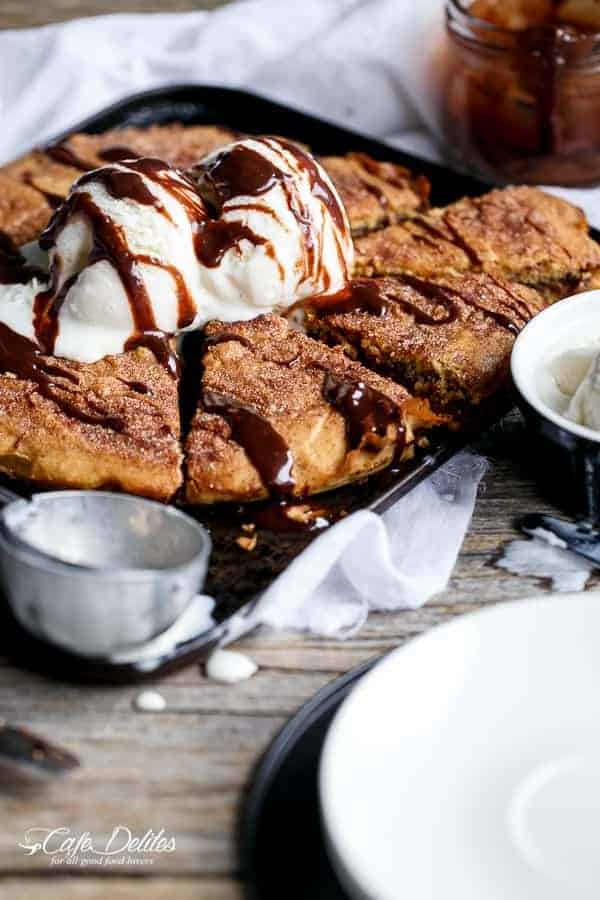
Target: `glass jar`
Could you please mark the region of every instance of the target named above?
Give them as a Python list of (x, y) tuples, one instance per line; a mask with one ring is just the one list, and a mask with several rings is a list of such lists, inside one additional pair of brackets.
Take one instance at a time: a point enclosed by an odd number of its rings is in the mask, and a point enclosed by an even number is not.
[(469, 3), (462, 0), (447, 0), (447, 43), (441, 91), (441, 125), (448, 147), (459, 165), (498, 183), (519, 182), (572, 185), (600, 184), (600, 34), (556, 25), (540, 25), (520, 31), (508, 30), (469, 15)]

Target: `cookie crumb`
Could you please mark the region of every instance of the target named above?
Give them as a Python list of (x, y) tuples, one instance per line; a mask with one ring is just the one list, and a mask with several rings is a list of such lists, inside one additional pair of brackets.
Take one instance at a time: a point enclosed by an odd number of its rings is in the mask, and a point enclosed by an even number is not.
[(325, 515), (325, 510), (305, 504), (299, 504), (290, 506), (285, 511), (286, 516), (291, 520), (303, 524), (308, 524)]
[(255, 534), (250, 537), (240, 536), (236, 539), (236, 543), (243, 549), (249, 552), (255, 549), (257, 542), (257, 535)]

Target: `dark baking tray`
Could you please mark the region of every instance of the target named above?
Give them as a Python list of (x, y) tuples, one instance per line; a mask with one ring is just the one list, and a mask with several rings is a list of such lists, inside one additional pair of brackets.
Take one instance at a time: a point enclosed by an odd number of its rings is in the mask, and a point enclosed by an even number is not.
[[(88, 119), (77, 123), (52, 140), (57, 140), (74, 131), (95, 133), (126, 126), (146, 126), (177, 121), (189, 124), (219, 124), (247, 133), (276, 133), (304, 142), (318, 154), (340, 154), (353, 150), (363, 151), (381, 159), (394, 160), (429, 178), (432, 184), (432, 202), (439, 206), (465, 195), (474, 196), (485, 192), (490, 186), (474, 178), (399, 151), (378, 141), (245, 91), (202, 85), (178, 85), (143, 92), (118, 102)], [(216, 620), (221, 623), (266, 588), (287, 565), (317, 536), (318, 532), (286, 533), (261, 530), (256, 548), (250, 552), (241, 549), (236, 542), (242, 523), (253, 517), (234, 504), (215, 508), (199, 508), (189, 511), (210, 528), (214, 546), (205, 590), (216, 598)], [(416, 458), (398, 468), (319, 497), (319, 503), (330, 511), (332, 520), (363, 507), (381, 513), (505, 413), (509, 404), (504, 399), (482, 412), (476, 423), (459, 434), (446, 433), (435, 438), (427, 452), (418, 451)]]

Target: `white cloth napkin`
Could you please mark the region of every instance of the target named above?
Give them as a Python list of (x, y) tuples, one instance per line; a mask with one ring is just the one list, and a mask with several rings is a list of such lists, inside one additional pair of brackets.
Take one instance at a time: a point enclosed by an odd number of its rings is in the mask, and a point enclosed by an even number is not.
[[(441, 0), (303, 0), (302, 4), (275, 0), (244, 0), (213, 12), (174, 14), (103, 16), (38, 29), (0, 32), (0, 161), (6, 161), (121, 97), (153, 86), (182, 82), (215, 83), (252, 89), (433, 158), (439, 153), (427, 127), (435, 129), (434, 107), (427, 86), (431, 51), (441, 37)], [(464, 453), (396, 504), (382, 519), (369, 512), (358, 512), (321, 535), (266, 592), (257, 610), (260, 620), (279, 628), (300, 628), (331, 636), (349, 634), (361, 625), (370, 609), (416, 608), (447, 584), (466, 531), (485, 464), (476, 456)], [(600, 225), (600, 191), (579, 192), (576, 197)]]
[[(304, 0), (300, 3), (277, 0), (243, 0), (215, 11), (171, 14), (100, 16), (36, 29), (0, 32), (0, 162), (5, 161), (121, 97), (149, 87), (178, 82), (201, 82), (250, 88), (435, 160), (444, 156), (431, 134), (437, 131), (436, 109), (430, 85), (443, 32), (443, 0)], [(551, 189), (584, 207), (592, 223), (600, 227), (600, 189)]]
[(381, 517), (369, 511), (358, 512), (330, 528), (300, 555), (262, 596), (256, 615), (259, 622), (275, 628), (305, 630), (326, 636), (349, 637), (362, 626), (370, 611), (417, 609), (436, 593), (444, 589), (452, 572), (473, 512), (478, 486), (487, 466), (483, 457), (464, 451), (402, 498)]

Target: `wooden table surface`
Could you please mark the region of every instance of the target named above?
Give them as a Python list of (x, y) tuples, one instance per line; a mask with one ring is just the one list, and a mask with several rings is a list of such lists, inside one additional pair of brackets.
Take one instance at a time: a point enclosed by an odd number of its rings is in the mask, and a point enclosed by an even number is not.
[[(236, 876), (235, 827), (244, 788), (257, 761), (286, 720), (323, 685), (363, 661), (377, 657), (433, 625), (483, 605), (549, 589), (541, 580), (511, 576), (493, 566), (504, 543), (516, 537), (514, 517), (530, 510), (553, 510), (540, 496), (520, 458), (526, 437), (520, 420), (515, 416), (492, 432), (479, 447), (490, 457), (490, 469), (483, 483), (472, 522), (449, 587), (419, 611), (372, 615), (358, 636), (344, 642), (261, 632), (239, 643), (261, 666), (257, 675), (247, 682), (228, 687), (208, 681), (195, 666), (161, 682), (159, 689), (168, 703), (164, 713), (138, 713), (131, 707), (137, 688), (90, 688), (53, 683), (0, 662), (0, 711), (8, 720), (24, 724), (71, 749), (83, 759), (83, 768), (64, 780), (43, 786), (15, 783), (10, 777), (0, 783), (2, 820), (0, 832), (0, 897), (83, 898), (172, 897), (201, 900), (233, 900), (244, 895)], [(163, 829), (176, 837), (176, 852), (154, 856), (152, 865), (141, 873), (137, 868), (52, 867), (44, 855), (27, 856), (18, 845), (29, 827), (70, 827), (74, 836), (89, 831), (99, 844), (121, 823), (137, 834)]]
[[(373, 615), (356, 638), (343, 642), (286, 635), (257, 634), (241, 644), (261, 666), (255, 678), (233, 687), (209, 682), (194, 667), (164, 681), (159, 689), (168, 702), (165, 712), (141, 714), (131, 707), (138, 690), (132, 687), (104, 689), (58, 684), (13, 668), (6, 659), (0, 661), (0, 713), (10, 721), (23, 724), (72, 749), (84, 761), (81, 769), (63, 781), (42, 785), (14, 779), (14, 774), (1, 774), (0, 897), (13, 898), (157, 898), (232, 900), (244, 893), (236, 877), (237, 862), (233, 836), (243, 791), (255, 764), (275, 734), (304, 701), (333, 678), (365, 660), (376, 657), (433, 625), (480, 606), (549, 589), (538, 580), (512, 576), (493, 567), (504, 543), (515, 537), (514, 517), (527, 511), (552, 509), (542, 501), (521, 458), (525, 433), (515, 417), (481, 445), (491, 462), (459, 560), (448, 589), (420, 611)], [(18, 846), (29, 827), (69, 828), (75, 836), (89, 831), (99, 844), (121, 823), (139, 835), (150, 829), (175, 835), (176, 851), (154, 856), (151, 867), (108, 868), (53, 866), (44, 854), (29, 856)], [(116, 11), (151, 11), (165, 8), (164, 2), (95, 2), (91, 0), (47, 0), (44, 4), (6, 0), (0, 3), (0, 28), (32, 25), (87, 14)], [(212, 7), (219, 2), (183, 2), (169, 3), (169, 10)]]
[(115, 13), (170, 12), (212, 9), (225, 4), (231, 0), (43, 0), (0, 0), (0, 29), (31, 27), (87, 16)]

